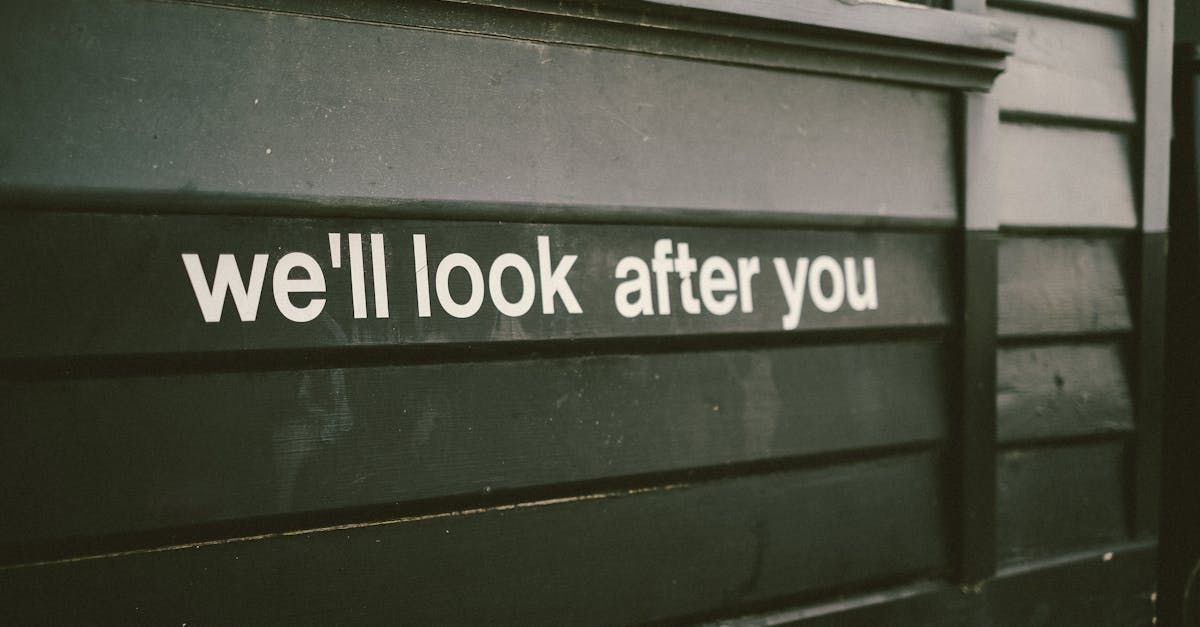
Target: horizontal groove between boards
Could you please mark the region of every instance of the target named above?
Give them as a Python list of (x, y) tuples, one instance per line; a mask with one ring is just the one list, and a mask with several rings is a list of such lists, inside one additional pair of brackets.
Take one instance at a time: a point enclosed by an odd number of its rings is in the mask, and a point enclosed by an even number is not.
[(848, 611), (940, 593), (949, 589), (948, 584), (930, 577), (920, 578), (880, 580), (859, 584), (852, 590), (845, 590), (840, 594), (830, 594), (825, 596), (838, 596), (837, 600), (796, 598), (778, 599), (771, 603), (739, 608), (738, 615), (731, 617), (727, 611), (720, 616), (700, 617), (698, 622), (709, 627), (763, 627), (769, 625), (793, 624), (823, 617), (831, 617)]
[(1027, 124), (1119, 132), (1132, 132), (1138, 129), (1138, 120), (1126, 120), (1091, 118), (1074, 116), (1057, 113), (1043, 112), (1018, 109), (1017, 110), (1000, 108), (999, 118), (1002, 123)]
[(910, 571), (847, 585), (820, 588), (803, 593), (776, 598), (763, 602), (739, 605), (733, 614), (727, 609), (718, 612), (678, 618), (680, 623), (703, 625), (710, 627), (762, 627), (835, 616), (840, 612), (875, 604), (901, 600), (939, 591), (946, 585), (940, 582), (948, 576), (948, 572), (924, 571)]
[(460, 495), (402, 502), (259, 517), (189, 526), (99, 536), (59, 538), (52, 541), (0, 544), (0, 570), (7, 570), (147, 553), (187, 549), (203, 546), (253, 541), (282, 536), (299, 536), (443, 518), (453, 518), (493, 512), (552, 506), (571, 502), (601, 500), (680, 490), (726, 480), (784, 472), (825, 469), (877, 461), (938, 450), (942, 439), (924, 439), (872, 447), (774, 458), (744, 462), (495, 491), (485, 494)]
[[(742, 608), (742, 613), (735, 617), (715, 618), (708, 624), (735, 627), (761, 627), (767, 625), (802, 624), (806, 621), (826, 617), (832, 618), (856, 611), (913, 599), (952, 599), (956, 601), (986, 597), (991, 587), (1005, 582), (1056, 570), (1077, 568), (1092, 563), (1106, 563), (1138, 558), (1155, 551), (1157, 543), (1153, 541), (1131, 541), (1000, 567), (994, 580), (975, 589), (968, 589), (943, 581), (896, 582), (895, 586), (879, 585), (869, 591), (848, 594), (834, 600), (803, 606), (798, 603), (775, 603), (775, 609)], [(950, 610), (946, 603), (935, 603), (940, 607)], [(908, 624), (920, 624), (910, 618)], [(852, 620), (849, 624), (861, 624)]]
[(1093, 345), (1099, 343), (1120, 343), (1130, 340), (1133, 329), (1131, 325), (1129, 329), (1095, 330), (1072, 332), (1024, 333), (1013, 333), (997, 335), (998, 348), (1033, 348), (1046, 346), (1067, 345)]
[(1134, 330), (1132, 322), (1128, 327), (1109, 329), (1072, 331), (1051, 331), (1043, 333), (1019, 332), (1000, 333), (997, 337), (999, 348), (1024, 347), (1029, 347), (1059, 344), (1083, 344), (1100, 342), (1126, 341)]
[(703, 226), (774, 229), (784, 227), (836, 230), (851, 228), (874, 228), (899, 231), (940, 231), (952, 229), (959, 224), (958, 218), (853, 215), (806, 213), (748, 209), (702, 209), (683, 207), (624, 206), (573, 204), (543, 204), (497, 201), (459, 201), (310, 196), (253, 195), (216, 192), (141, 192), (134, 190), (0, 188), (0, 211), (32, 211), (148, 215), (164, 214), (323, 218), (382, 218), (400, 220), (430, 220), (535, 223), (605, 224), (659, 226)]
[(1122, 27), (1132, 27), (1139, 22), (1136, 6), (1132, 15), (1092, 10), (1065, 6), (1044, 0), (990, 0), (986, 4), (992, 8), (1010, 9), (1030, 13), (1070, 19), (1082, 22)]
[(1107, 562), (1122, 554), (1133, 554), (1157, 550), (1157, 540), (1132, 540), (1114, 543), (1049, 557), (1033, 559), (1000, 567), (997, 572), (997, 577), (1002, 579), (1013, 578), (1043, 570), (1047, 570), (1092, 561)]
[(354, 346), (302, 349), (281, 349), (122, 355), (77, 356), (0, 360), (0, 380), (25, 381), (95, 377), (242, 372), (263, 372), (326, 368), (524, 360), (601, 355), (633, 355), (682, 353), (737, 349), (744, 350), (921, 340), (936, 342), (946, 341), (952, 324), (943, 325), (877, 328), (831, 329), (794, 332), (758, 332), (668, 336), (626, 337), (446, 344), (417, 344), (386, 346)]
[(1118, 428), (1088, 433), (1077, 433), (1066, 435), (1050, 435), (1034, 437), (1026, 437), (1010, 439), (1001, 439), (997, 441), (997, 453), (1003, 453), (1017, 451), (1026, 451), (1052, 449), (1062, 449), (1093, 444), (1121, 442), (1128, 439), (1135, 431), (1135, 426)]
[(1065, 239), (1078, 238), (1112, 237), (1136, 235), (1140, 233), (1137, 227), (1130, 227), (1102, 225), (1082, 225), (1074, 224), (1052, 225), (1039, 225), (1005, 224), (1001, 223), (998, 228), (1000, 235), (1008, 237), (1057, 237)]

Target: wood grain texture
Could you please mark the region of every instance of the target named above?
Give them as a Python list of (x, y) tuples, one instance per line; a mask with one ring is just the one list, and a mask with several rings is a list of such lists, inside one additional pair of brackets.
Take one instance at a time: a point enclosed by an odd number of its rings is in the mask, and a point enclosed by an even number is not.
[[(571, 46), (179, 3), (117, 2), (110, 6), (80, 1), (50, 4), (4, 3), (0, 55), (8, 60), (0, 74), (0, 155), (0, 189), (187, 191), (308, 198), (327, 203), (347, 197), (378, 202), (459, 201), (909, 217), (953, 219), (956, 213), (951, 97), (948, 92)], [(875, 184), (861, 184), (866, 172)]]
[(884, 577), (936, 572), (946, 567), (937, 456), (919, 454), (849, 465), (553, 501), (367, 525), (0, 570), (7, 615), (18, 622), (110, 622), (284, 624), (394, 624), (397, 620), (425, 624), (461, 624), (465, 622), (607, 624), (645, 622)]
[(1119, 344), (1090, 344), (1085, 345), (1053, 345), (1002, 349), (997, 356), (997, 428), (1000, 441), (1025, 440), (1133, 431), (1133, 405), (1125, 360)]
[(790, 349), (592, 357), (264, 373), (110, 378), (4, 385), (0, 450), (0, 487), (11, 505), (0, 523), (0, 543), (134, 531), (260, 516), (465, 495), (691, 468), (941, 440), (947, 429), (944, 350), (934, 343), (905, 342), (820, 346)]
[(1063, 553), (1127, 539), (1128, 504), (1126, 500), (1126, 447), (1123, 441), (1067, 445), (1061, 447), (1008, 450), (998, 456), (998, 551), (1002, 562), (1013, 562), (1041, 556)]
[(992, 9), (989, 16), (1019, 28), (1016, 52), (1009, 60), (1008, 69), (996, 81), (994, 92), (1003, 111), (1051, 115), (1077, 119), (1134, 124), (1137, 119), (1133, 86), (1132, 65), (1133, 61), (1128, 32), (1118, 28), (1026, 13)]
[(1099, 227), (1132, 228), (1137, 225), (1129, 138), (1122, 132), (1050, 126), (1010, 122), (1001, 124), (999, 147), (998, 188), (999, 217), (1001, 225), (1049, 227)]
[[(941, 326), (950, 322), (949, 247), (945, 234), (619, 226), (201, 216), (155, 216), (0, 212), (0, 244), (16, 262), (0, 266), (0, 281), (12, 295), (0, 302), (0, 357), (57, 357), (361, 346), (400, 346), (783, 331), (789, 309), (773, 258), (784, 258), (791, 280), (797, 258), (831, 255), (841, 264), (848, 258), (874, 260), (878, 290), (877, 308), (854, 311), (847, 301), (838, 310), (822, 313), (806, 295), (796, 330)], [(687, 243), (698, 266), (711, 255), (723, 255), (736, 275), (737, 257), (758, 257), (761, 271), (750, 279), (751, 296), (721, 315), (701, 308), (696, 314), (684, 311), (678, 277), (669, 278), (670, 315), (656, 304), (654, 314), (625, 318), (616, 305), (618, 263), (627, 255), (649, 260), (659, 239)], [(262, 294), (254, 321), (244, 321), (232, 302), (226, 302), (219, 322), (206, 322), (182, 254), (197, 254), (208, 293), (220, 254), (232, 254), (247, 284), (254, 255), (266, 255)], [(311, 255), (325, 276), (324, 305), (318, 317), (306, 323), (285, 319), (273, 294), (277, 262), (290, 251)], [(441, 304), (435, 269), (454, 252), (470, 255), (480, 267), (479, 309), (467, 318), (454, 317)], [(530, 266), (535, 299), (522, 315), (501, 314), (486, 284), (494, 261), (505, 253), (519, 254)], [(363, 244), (363, 318), (355, 315), (349, 233), (381, 234), (389, 308), (388, 317), (376, 317), (371, 246)], [(547, 265), (558, 268), (567, 255), (578, 256), (565, 276), (581, 312), (570, 314), (561, 296), (554, 296), (554, 313), (545, 314), (537, 237), (548, 237)], [(425, 235), (430, 316), (419, 316), (415, 234)], [(473, 291), (466, 270), (451, 271), (444, 292), (461, 305)], [(518, 272), (509, 269), (501, 276), (506, 299), (518, 299), (523, 289)], [(340, 268), (334, 269), (329, 234), (340, 234)], [(306, 306), (313, 295), (297, 294), (296, 306)], [(702, 296), (692, 271), (693, 297)]]
[(1126, 289), (1125, 270), (1127, 259), (1125, 242), (1118, 238), (1006, 237), (1001, 240), (999, 250), (999, 319), (998, 324), (1000, 336), (1011, 336), (1127, 331), (1131, 328), (1129, 297)]

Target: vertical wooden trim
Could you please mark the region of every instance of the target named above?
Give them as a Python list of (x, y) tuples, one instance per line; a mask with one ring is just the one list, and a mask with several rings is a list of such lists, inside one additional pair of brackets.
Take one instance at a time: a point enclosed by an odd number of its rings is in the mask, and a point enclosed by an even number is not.
[(962, 407), (958, 443), (961, 466), (959, 483), (961, 511), (959, 577), (962, 582), (979, 582), (994, 576), (996, 565), (996, 287), (998, 237), (996, 231), (968, 231), (964, 235), (962, 394)]
[(1165, 307), (1168, 199), (1169, 191), (1173, 25), (1173, 0), (1146, 0), (1144, 41), (1145, 45), (1142, 101), (1143, 127), (1140, 165), (1141, 205), (1140, 254), (1138, 258), (1135, 349), (1136, 385), (1135, 415), (1136, 427), (1133, 455), (1133, 492), (1132, 534), (1140, 539), (1157, 536), (1161, 471), (1161, 432), (1164, 387)]
[(1145, 44), (1143, 79), (1143, 126), (1141, 172), (1142, 185), (1141, 229), (1143, 233), (1165, 233), (1167, 228), (1170, 158), (1173, 45), (1174, 0), (1147, 0), (1144, 40)]
[(962, 343), (961, 413), (957, 435), (958, 485), (960, 504), (958, 578), (963, 583), (979, 582), (994, 576), (996, 568), (996, 400), (997, 266), (998, 229), (995, 201), (996, 148), (999, 128), (996, 100), (988, 94), (963, 94), (962, 199), (963, 206)]
[(1133, 458), (1133, 488), (1134, 492), (1132, 533), (1137, 538), (1157, 537), (1161, 475), (1162, 422), (1164, 409), (1165, 343), (1166, 309), (1165, 302), (1167, 234), (1163, 232), (1143, 232), (1141, 236), (1138, 279), (1139, 286), (1136, 319), (1136, 371), (1135, 424)]
[(1200, 278), (1200, 218), (1197, 200), (1197, 154), (1200, 144), (1197, 132), (1196, 97), (1198, 84), (1195, 45), (1180, 45), (1175, 55), (1174, 104), (1175, 143), (1172, 147), (1169, 228), (1173, 242), (1168, 254), (1167, 327), (1165, 333), (1171, 342), (1166, 346), (1165, 385), (1165, 404), (1161, 427), (1161, 473), (1158, 601), (1156, 609), (1159, 624), (1165, 627), (1185, 625), (1187, 593), (1185, 589), (1200, 552), (1200, 531), (1195, 526), (1200, 518), (1200, 496), (1195, 488), (1196, 472), (1196, 443), (1200, 441), (1200, 421), (1196, 420), (1200, 406), (1200, 392), (1196, 385), (1196, 366), (1200, 353), (1200, 334), (1194, 322), (1200, 317), (1200, 294), (1195, 290)]
[(997, 189), (996, 180), (998, 151), (999, 121), (998, 106), (994, 97), (985, 93), (968, 93), (963, 95), (963, 122), (964, 126), (963, 141), (963, 182), (964, 226), (967, 231), (988, 231), (995, 232), (998, 228)]
[[(995, 404), (997, 305), (997, 251), (996, 166), (999, 126), (998, 108), (995, 99), (987, 93), (968, 93), (963, 95), (961, 149), (962, 166), (963, 246), (962, 287), (963, 301), (961, 404), (956, 455), (959, 465), (958, 495), (960, 504), (957, 575), (961, 583), (981, 582), (993, 576), (996, 570), (996, 410)], [(987, 12), (986, 0), (950, 0), (954, 11), (981, 15)]]

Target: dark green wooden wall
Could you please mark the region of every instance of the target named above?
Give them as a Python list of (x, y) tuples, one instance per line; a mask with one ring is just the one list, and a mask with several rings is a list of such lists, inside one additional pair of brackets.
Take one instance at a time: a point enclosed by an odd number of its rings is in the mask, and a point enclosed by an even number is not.
[(1157, 454), (1143, 436), (1156, 435), (1160, 409), (1145, 405), (1161, 393), (1161, 380), (1138, 376), (1144, 358), (1161, 362), (1161, 307), (1146, 321), (1145, 302), (1163, 292), (1161, 255), (1164, 209), (1160, 190), (1162, 172), (1152, 172), (1163, 138), (1150, 146), (1147, 126), (1145, 24), (1147, 8), (1134, 3), (997, 3), (988, 13), (1019, 28), (1017, 50), (994, 92), (1000, 112), (999, 189), (999, 338), (997, 391), (999, 556), (1007, 564), (1087, 547), (1151, 536), (1157, 531), (1138, 497), (1154, 489), (1145, 475)]
[[(1157, 255), (1165, 244), (1152, 170), (1164, 141), (1149, 90), (1160, 5), (1051, 3), (961, 4), (956, 11), (817, 1), (792, 5), (622, 2), (617, 4), (267, 1), (220, 4), (114, 0), (109, 2), (5, 3), (0, 9), (0, 235), (0, 321), (0, 597), (17, 623), (546, 623), (1115, 624), (1148, 623), (1153, 611), (1156, 420), (1152, 365), (1161, 346)], [(430, 269), (457, 251), (488, 261), (507, 251), (536, 261), (542, 236), (553, 259), (577, 255), (570, 279), (583, 312), (506, 316), (487, 301), (472, 318), (416, 314), (412, 235), (426, 235)], [(649, 257), (658, 239), (688, 242), (696, 257), (761, 258), (753, 312), (687, 314), (675, 293), (672, 314), (628, 319), (613, 311), (614, 267), (623, 256)], [(219, 254), (276, 259), (294, 250), (313, 254), (326, 269), (328, 305), (314, 322), (289, 322), (273, 306), (269, 271), (256, 321), (240, 322), (229, 302), (219, 323), (204, 322), (180, 255), (197, 254), (210, 272)], [(797, 329), (788, 329), (771, 259), (823, 255), (875, 260), (879, 308), (821, 313), (809, 301)], [(354, 314), (350, 271), (329, 269), (328, 234), (379, 233), (387, 247), (389, 316)]]

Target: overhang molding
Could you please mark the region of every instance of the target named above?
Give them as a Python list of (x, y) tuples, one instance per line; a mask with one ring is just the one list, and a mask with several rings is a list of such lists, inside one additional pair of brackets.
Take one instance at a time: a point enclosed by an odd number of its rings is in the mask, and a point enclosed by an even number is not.
[(356, 21), (632, 52), (789, 71), (800, 71), (972, 91), (988, 91), (1014, 48), (1017, 30), (989, 17), (884, 0), (623, 0), (604, 2), (529, 0), (412, 0), (404, 2), (337, 2), (330, 0), (201, 0), (195, 3), (350, 21)]

